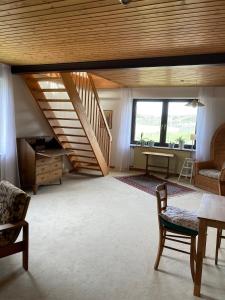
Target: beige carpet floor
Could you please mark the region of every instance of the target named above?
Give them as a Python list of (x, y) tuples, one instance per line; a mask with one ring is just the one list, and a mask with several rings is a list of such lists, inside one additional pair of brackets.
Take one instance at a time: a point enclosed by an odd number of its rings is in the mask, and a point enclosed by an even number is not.
[[(14, 255), (0, 260), (0, 300), (38, 300), (42, 299), (65, 300), (168, 300), (196, 299), (192, 296), (193, 286), (190, 273), (189, 260), (186, 255), (166, 250), (161, 260), (159, 271), (154, 271), (153, 267), (157, 249), (158, 239), (158, 233), (155, 197), (125, 184), (109, 176), (102, 178), (91, 178), (80, 176), (66, 175), (62, 185), (44, 187), (40, 188), (37, 195), (32, 197), (27, 218), (30, 224), (30, 261), (29, 272), (25, 272), (21, 266), (21, 254)], [(220, 250), (219, 267), (214, 266), (214, 256), (216, 232), (212, 228), (209, 232), (207, 247), (207, 257), (204, 263), (202, 289), (203, 299), (225, 299), (225, 249)], [(201, 198), (201, 191), (195, 192), (173, 197), (169, 199), (170, 204), (190, 209), (197, 209)]]

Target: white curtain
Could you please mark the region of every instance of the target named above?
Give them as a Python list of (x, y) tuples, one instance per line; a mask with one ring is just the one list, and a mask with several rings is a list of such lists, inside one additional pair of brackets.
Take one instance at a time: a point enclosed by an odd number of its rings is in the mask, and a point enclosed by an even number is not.
[(210, 87), (200, 88), (199, 95), (199, 101), (206, 105), (198, 108), (197, 118), (196, 139), (196, 159), (204, 161), (210, 159), (210, 143), (213, 135), (215, 131), (221, 124), (225, 122), (225, 88), (221, 87), (216, 88)]
[(0, 63), (0, 171), (1, 179), (7, 180), (16, 185), (20, 184), (19, 183), (18, 168), (17, 158), (16, 137), (15, 116), (14, 107), (13, 88), (11, 71), (9, 66)]
[(124, 170), (128, 170), (130, 165), (130, 143), (131, 127), (132, 105), (132, 90), (127, 88), (123, 88), (122, 90), (121, 88), (121, 98), (118, 104), (118, 116), (116, 121), (118, 125), (118, 131), (117, 140), (115, 141), (116, 145), (115, 166), (116, 169), (120, 171)]

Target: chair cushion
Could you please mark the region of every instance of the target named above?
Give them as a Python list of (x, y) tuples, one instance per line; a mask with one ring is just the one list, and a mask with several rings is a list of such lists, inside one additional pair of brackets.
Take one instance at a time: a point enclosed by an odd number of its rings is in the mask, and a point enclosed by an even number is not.
[(213, 169), (201, 169), (199, 172), (199, 174), (207, 177), (213, 178), (218, 180), (220, 176), (221, 172), (219, 170)]
[[(1, 181), (0, 184), (0, 224), (15, 223), (24, 220), (29, 202), (30, 198), (25, 192), (6, 181)], [(13, 229), (0, 232), (0, 246), (6, 245), (10, 243), (15, 241), (19, 234), (20, 229), (12, 230)]]
[(197, 215), (195, 212), (190, 211), (176, 207), (168, 206), (165, 211), (160, 214), (160, 217), (164, 220), (175, 225), (182, 227), (181, 229), (184, 228), (198, 232), (199, 222)]

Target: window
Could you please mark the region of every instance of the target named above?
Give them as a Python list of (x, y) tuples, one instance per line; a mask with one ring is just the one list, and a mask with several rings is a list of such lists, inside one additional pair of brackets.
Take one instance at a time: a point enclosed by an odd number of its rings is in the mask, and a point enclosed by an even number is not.
[(195, 133), (196, 119), (197, 109), (184, 105), (193, 100), (144, 100), (134, 99), (133, 102), (132, 130), (131, 133), (131, 143), (138, 143), (142, 137), (146, 142), (151, 140), (155, 142), (155, 145), (162, 146), (168, 146), (169, 143), (173, 143), (178, 144), (177, 140), (181, 136), (184, 140), (187, 148), (192, 145), (191, 136)]
[(153, 102), (138, 101), (136, 107), (136, 122), (135, 135), (135, 139), (136, 141), (140, 140), (141, 136), (142, 131), (143, 132), (145, 137), (149, 140), (159, 141), (160, 139), (161, 116), (162, 114), (162, 102), (157, 102), (151, 101)]

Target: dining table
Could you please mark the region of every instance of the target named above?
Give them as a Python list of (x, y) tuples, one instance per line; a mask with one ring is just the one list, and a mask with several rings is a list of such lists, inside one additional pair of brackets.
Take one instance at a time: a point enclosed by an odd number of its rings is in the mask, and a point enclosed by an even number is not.
[(203, 194), (198, 212), (197, 214), (199, 219), (199, 230), (197, 250), (196, 265), (196, 269), (194, 283), (194, 296), (200, 297), (201, 285), (202, 275), (203, 259), (205, 255), (205, 251), (207, 239), (207, 227), (211, 227), (219, 229), (225, 229), (225, 197), (217, 195), (211, 194)]

